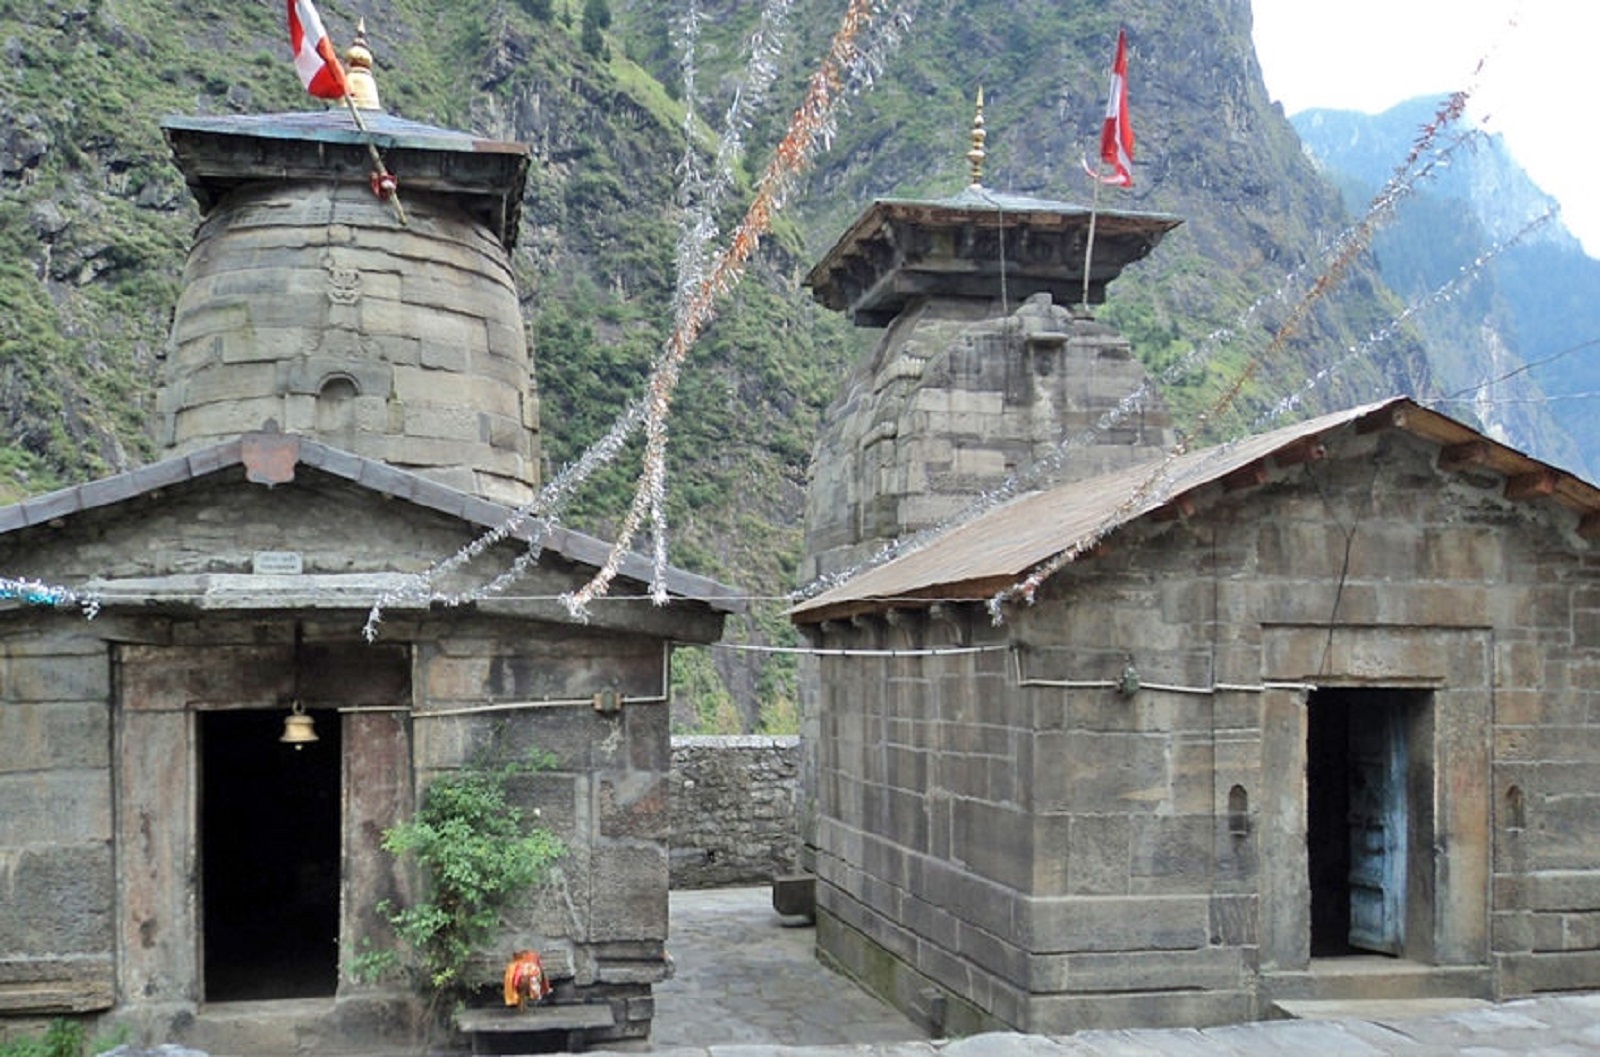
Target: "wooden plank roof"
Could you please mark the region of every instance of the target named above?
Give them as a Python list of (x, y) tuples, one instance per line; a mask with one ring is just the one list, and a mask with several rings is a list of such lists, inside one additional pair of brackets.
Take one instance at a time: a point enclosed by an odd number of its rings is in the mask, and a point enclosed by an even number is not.
[(1398, 428), (1440, 445), (1441, 470), (1480, 466), (1504, 475), (1507, 498), (1523, 500), (1548, 499), (1578, 513), (1580, 535), (1600, 539), (1600, 488), (1492, 440), (1468, 426), (1401, 396), (1323, 416), (1207, 449), (1166, 457), (1085, 480), (1026, 494), (948, 530), (916, 550), (862, 573), (791, 608), (791, 620), (804, 624), (897, 608), (921, 607), (936, 601), (977, 601), (991, 598), (1058, 556), (1084, 557), (1101, 538), (1141, 518), (1178, 516), (1192, 508), (1193, 493), (1209, 484), (1233, 488), (1265, 482), (1268, 459), (1281, 466), (1320, 456), (1320, 438), (1342, 429)]

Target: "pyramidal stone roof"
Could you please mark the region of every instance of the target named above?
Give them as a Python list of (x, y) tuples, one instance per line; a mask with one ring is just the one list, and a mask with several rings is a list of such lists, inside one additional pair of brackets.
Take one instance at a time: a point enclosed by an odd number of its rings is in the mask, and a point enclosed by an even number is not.
[[(242, 467), (247, 481), (269, 487), (290, 483), (298, 466), (309, 467), (382, 495), (455, 517), (485, 530), (504, 525), (514, 512), (511, 508), (447, 486), (387, 464), (293, 434), (265, 431), (251, 433), (132, 470), (41, 495), (0, 509), (0, 536), (38, 525), (54, 525), (77, 514), (122, 503), (163, 489)], [(677, 569), (668, 569), (665, 582), (671, 596), (702, 602), (718, 612), (737, 613), (746, 608), (733, 589), (714, 580)], [(568, 561), (597, 568), (607, 560), (611, 546), (600, 539), (553, 524), (540, 541), (543, 548)], [(631, 554), (624, 558), (621, 575), (642, 584), (651, 581), (653, 565), (646, 556)], [(511, 539), (528, 540), (528, 529), (512, 532)], [(115, 592), (107, 591), (107, 602), (116, 602)], [(370, 604), (370, 591), (361, 596)]]

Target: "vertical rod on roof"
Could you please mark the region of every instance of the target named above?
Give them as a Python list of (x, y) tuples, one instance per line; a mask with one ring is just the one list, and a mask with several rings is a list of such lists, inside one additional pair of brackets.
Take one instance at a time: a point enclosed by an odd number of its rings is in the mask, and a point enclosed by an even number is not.
[(1102, 182), (1098, 179), (1093, 179), (1094, 188), (1092, 196), (1091, 211), (1087, 235), (1083, 273), (1082, 304), (1086, 311), (1089, 306), (1091, 273), (1092, 251), (1096, 229), (1098, 202)]
[[(408, 225), (408, 219), (398, 193), (397, 181), (387, 169), (369, 131), (362, 118), (352, 95), (347, 91), (343, 97), (356, 126), (366, 137), (365, 142), (374, 165), (379, 182), (375, 182), (374, 191), (390, 201), (400, 223), (404, 226)], [(387, 193), (381, 193), (380, 187), (385, 188)]]

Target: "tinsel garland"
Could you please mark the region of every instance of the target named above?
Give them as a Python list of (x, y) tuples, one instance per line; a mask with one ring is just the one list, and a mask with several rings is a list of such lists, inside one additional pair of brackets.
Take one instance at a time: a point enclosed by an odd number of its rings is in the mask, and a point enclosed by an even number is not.
[[(609, 557), (589, 582), (563, 598), (574, 617), (586, 618), (589, 603), (606, 593), (647, 516), (654, 528), (652, 599), (665, 602), (666, 535), (664, 514), (667, 417), (684, 358), (715, 311), (715, 301), (733, 289), (794, 183), (819, 148), (830, 144), (840, 103), (850, 87), (869, 84), (881, 65), (881, 55), (910, 14), (880, 0), (852, 0), (822, 66), (816, 71), (785, 136), (759, 182), (757, 194), (726, 249), (706, 264), (703, 249), (717, 235), (709, 206), (721, 193), (728, 160), (736, 155), (740, 123), (733, 119), (741, 97), (731, 106), (714, 179), (706, 180), (691, 148), (680, 173), (685, 205), (698, 198), (701, 208), (688, 208), (678, 252), (679, 275), (673, 332), (654, 365), (646, 397), (625, 416), (624, 440), (642, 423), (647, 443), (634, 497)], [(1267, 349), (1251, 359), (1218, 400), (1198, 417), (1197, 429), (1177, 443), (1159, 468), (1082, 544), (1031, 571), (1029, 575), (990, 599), (991, 612), (999, 621), (1003, 604), (1018, 598), (1031, 602), (1042, 582), (1096, 544), (1134, 506), (1156, 493), (1169, 465), (1233, 404), (1262, 362), (1279, 353), (1321, 298), (1334, 288), (1399, 202), (1470, 134), (1416, 168), (1441, 131), (1462, 116), (1470, 91), (1450, 95), (1359, 223), (1335, 240), (1323, 268), (1276, 332)], [(1058, 467), (1068, 453), (1124, 420), (1155, 393), (1155, 380), (1149, 380), (1087, 430), (1055, 448), (1045, 460), (984, 496), (962, 514), (906, 541), (892, 542), (866, 563), (795, 592), (801, 598), (904, 553), (909, 544), (987, 510)], [(1217, 331), (1161, 375), (1164, 382), (1192, 369), (1232, 339), (1234, 327)], [(437, 575), (472, 558), (505, 535), (492, 534), (421, 578), (424, 597), (440, 597), (430, 589)], [(461, 598), (479, 598), (514, 581), (537, 556), (536, 546), (507, 572)], [(698, 36), (699, 4), (692, 4), (684, 18), (686, 82), (692, 85), (694, 42)], [(858, 46), (857, 39), (876, 17), (888, 28), (875, 48)], [(763, 71), (754, 39), (749, 80), (755, 84)], [(531, 507), (547, 511), (560, 508), (543, 494)], [(1241, 325), (1273, 299), (1270, 295), (1249, 307)], [(1298, 270), (1274, 294), (1280, 298), (1294, 285)], [(375, 606), (367, 628), (370, 637), (382, 607)], [(1289, 398), (1275, 414), (1286, 414), (1298, 401)]]
[[(895, 38), (910, 13), (885, 0), (851, 0), (825, 59), (812, 76), (803, 99), (757, 185), (755, 196), (729, 241), (685, 300), (681, 313), (649, 380), (642, 468), (631, 503), (606, 560), (586, 585), (566, 596), (569, 612), (583, 620), (591, 601), (606, 594), (648, 513), (658, 518), (665, 502), (665, 460), (668, 412), (685, 357), (715, 313), (716, 302), (736, 287), (774, 216), (784, 205), (798, 176), (808, 167), (818, 149), (830, 144), (843, 99), (871, 83), (881, 67), (882, 53)], [(657, 530), (652, 597), (664, 603), (665, 533)], [(876, 19), (881, 29), (871, 47), (861, 46), (859, 38)]]
[(1449, 301), (1473, 284), (1492, 261), (1559, 216), (1559, 207), (1552, 207), (1530, 221), (1508, 238), (1499, 242), (1458, 269), (1457, 274), (1424, 295), (1407, 303), (1404, 309), (1362, 341), (1348, 348), (1344, 355), (1320, 369), (1251, 424), (1250, 432), (1260, 432), (1299, 407), (1307, 396), (1347, 366), (1370, 355), (1374, 349), (1395, 336), (1412, 317), (1428, 307)]
[[(596, 469), (611, 462), (628, 438), (642, 425), (646, 438), (644, 458), (631, 505), (605, 562), (588, 584), (562, 597), (575, 618), (586, 619), (588, 603), (606, 594), (647, 515), (654, 528), (652, 600), (666, 602), (665, 459), (668, 412), (685, 357), (715, 312), (715, 303), (741, 281), (746, 264), (817, 148), (829, 144), (843, 97), (870, 85), (882, 68), (883, 57), (910, 20), (911, 3), (888, 0), (851, 0), (826, 59), (815, 73), (783, 139), (757, 185), (757, 194), (726, 248), (709, 261), (705, 249), (716, 237), (715, 208), (732, 181), (732, 166), (740, 150), (750, 108), (762, 99), (775, 73), (781, 31), (791, 0), (770, 0), (753, 38), (745, 85), (728, 108), (713, 181), (704, 178), (693, 150), (693, 52), (701, 16), (698, 4), (692, 2), (682, 22), (690, 113), (685, 128), (691, 142), (679, 172), (686, 220), (680, 239), (673, 330), (653, 364), (645, 396), (622, 414), (609, 433), (501, 525), (381, 597), (372, 605), (363, 632), (368, 641), (375, 639), (384, 608), (397, 604), (463, 604), (502, 591), (536, 562), (543, 536), (577, 489)], [(437, 588), (440, 579), (532, 523), (530, 548), (488, 584), (450, 595)], [(870, 25), (876, 29), (863, 44), (860, 39)]]
[(1003, 605), (1019, 600), (1032, 605), (1043, 582), (1096, 547), (1141, 504), (1166, 496), (1162, 483), (1168, 479), (1173, 462), (1189, 451), (1194, 440), (1229, 409), (1264, 362), (1278, 354), (1309, 317), (1312, 308), (1340, 283), (1356, 259), (1367, 250), (1376, 231), (1391, 217), (1399, 203), (1442, 163), (1453, 149), (1473, 136), (1470, 131), (1419, 167), (1416, 162), (1431, 149), (1438, 137), (1464, 115), (1469, 93), (1463, 89), (1444, 99), (1432, 120), (1423, 127), (1408, 154), (1356, 224), (1341, 234), (1332, 247), (1331, 258), (1296, 303), (1263, 352), (1250, 357), (1221, 396), (1197, 418), (1196, 429), (1178, 441), (1149, 476), (1092, 530), (1062, 552), (1039, 564), (1020, 580), (991, 597), (987, 607), (996, 625), (1003, 620)]
[(87, 619), (93, 620), (100, 612), (101, 600), (97, 594), (80, 592), (63, 586), (47, 584), (37, 580), (0, 577), (0, 600), (15, 600), (30, 605), (57, 608), (78, 608)]
[[(1184, 376), (1201, 369), (1274, 303), (1294, 305), (1291, 321), (1278, 328), (1270, 346), (1247, 362), (1245, 372), (1217, 402), (1199, 416), (1200, 429), (1217, 418), (1242, 391), (1245, 383), (1262, 361), (1278, 352), (1309, 309), (1310, 303), (1331, 289), (1326, 277), (1336, 270), (1342, 270), (1365, 248), (1380, 221), (1390, 216), (1398, 203), (1439, 166), (1447, 164), (1450, 155), (1482, 134), (1469, 129), (1413, 171), (1414, 165), (1442, 130), (1459, 115), (1464, 101), (1459, 92), (1449, 97), (1359, 223), (1341, 233), (1322, 256), (1312, 258), (1289, 273), (1280, 284), (1245, 307), (1231, 325), (1216, 329), (1157, 375), (1146, 378), (1087, 428), (1067, 436), (1031, 463), (1018, 470), (947, 519), (889, 543), (864, 561), (816, 580), (791, 593), (795, 602), (811, 597), (926, 544), (930, 540), (1031, 489), (1055, 479), (1074, 453), (1093, 443), (1144, 407), (1159, 391)], [(1121, 505), (1091, 537), (1083, 550), (1089, 550), (1140, 501), (1152, 493), (1153, 479)], [(991, 615), (1000, 620), (1000, 605), (1024, 584), (1018, 584), (990, 600)], [(1168, 462), (1187, 450), (1198, 434), (1198, 429), (1167, 455)], [(1034, 589), (1057, 570), (1079, 557), (1083, 551), (1075, 551), (1033, 585)], [(1309, 291), (1296, 299), (1293, 292), (1315, 274)], [(1292, 405), (1284, 407), (1257, 429), (1291, 410)], [(1488, 261), (1486, 256), (1475, 263), (1479, 269)]]

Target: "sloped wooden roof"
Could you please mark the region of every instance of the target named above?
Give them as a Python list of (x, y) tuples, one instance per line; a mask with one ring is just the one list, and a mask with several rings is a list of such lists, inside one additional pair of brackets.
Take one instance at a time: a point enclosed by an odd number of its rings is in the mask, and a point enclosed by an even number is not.
[(1266, 482), (1269, 462), (1282, 467), (1322, 456), (1321, 438), (1341, 429), (1401, 429), (1440, 445), (1439, 467), (1448, 471), (1480, 466), (1503, 475), (1508, 499), (1553, 501), (1578, 513), (1580, 535), (1600, 539), (1600, 488), (1491, 439), (1467, 425), (1399, 397), (1319, 417), (1219, 446), (1155, 460), (1092, 478), (1024, 495), (943, 533), (921, 548), (869, 570), (792, 608), (791, 619), (806, 624), (895, 608), (912, 608), (941, 600), (986, 601), (1054, 558), (1080, 550), (1086, 555), (1102, 537), (1144, 517), (1176, 517), (1192, 509), (1194, 492), (1210, 484), (1233, 489)]
[[(513, 512), (512, 508), (450, 487), (384, 463), (293, 434), (257, 431), (133, 470), (51, 492), (0, 509), (0, 537), (32, 526), (53, 524), (85, 511), (102, 508), (241, 466), (248, 481), (269, 486), (292, 482), (297, 465), (309, 467), (388, 497), (451, 516), (485, 530), (505, 524)], [(703, 603), (716, 612), (737, 613), (747, 608), (733, 589), (714, 580), (677, 569), (668, 569), (664, 585), (672, 596)], [(599, 569), (609, 555), (610, 543), (557, 525), (549, 527), (541, 542), (543, 549), (571, 562)], [(629, 554), (624, 559), (620, 574), (639, 583), (650, 583), (653, 564), (643, 555)], [(513, 532), (512, 539), (528, 540), (528, 529)]]

